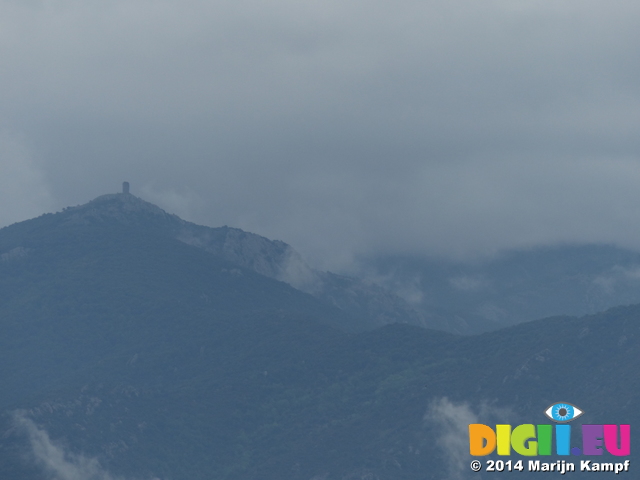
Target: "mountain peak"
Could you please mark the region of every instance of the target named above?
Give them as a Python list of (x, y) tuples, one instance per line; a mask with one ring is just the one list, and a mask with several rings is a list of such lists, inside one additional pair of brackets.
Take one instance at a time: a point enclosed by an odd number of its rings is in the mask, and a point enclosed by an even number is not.
[(164, 220), (170, 223), (185, 223), (178, 216), (168, 213), (159, 207), (140, 198), (130, 193), (129, 194), (128, 184), (126, 181), (123, 187), (123, 193), (109, 194), (102, 195), (87, 203), (79, 206), (66, 208), (64, 211), (67, 216), (66, 224), (73, 224), (93, 222), (97, 220), (102, 220), (113, 219), (125, 223), (129, 223), (134, 220), (138, 220), (140, 216), (153, 217)]

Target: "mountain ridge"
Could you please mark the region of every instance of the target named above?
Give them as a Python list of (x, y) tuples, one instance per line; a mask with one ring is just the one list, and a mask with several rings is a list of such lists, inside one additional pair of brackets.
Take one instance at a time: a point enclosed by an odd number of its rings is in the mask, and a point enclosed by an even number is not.
[[(543, 412), (553, 401), (570, 401), (586, 412), (576, 423), (633, 423), (639, 418), (639, 384), (640, 306), (620, 307), (588, 317), (551, 317), (469, 337), (397, 323), (376, 328), (330, 303), (176, 238), (183, 229), (183, 220), (144, 205), (116, 196), (0, 229), (0, 429), (0, 477), (15, 480), (87, 479), (236, 480), (440, 480), (468, 474), (467, 418), (482, 423), (549, 423)], [(204, 228), (194, 233), (226, 236), (229, 231)], [(204, 236), (203, 244), (224, 245)], [(123, 223), (119, 216), (135, 212)], [(528, 474), (503, 474), (506, 479)]]
[[(145, 227), (156, 234), (167, 235), (189, 245), (203, 250), (215, 256), (270, 278), (284, 282), (299, 290), (312, 295), (360, 319), (359, 323), (367, 328), (374, 328), (385, 324), (398, 322), (430, 327), (447, 329), (443, 319), (424, 313), (419, 313), (400, 297), (374, 284), (369, 284), (359, 279), (312, 269), (291, 246), (280, 240), (274, 240), (233, 227), (207, 227), (187, 221), (129, 193), (104, 194), (82, 205), (66, 208), (55, 214), (46, 214), (47, 219), (61, 228), (95, 224), (101, 222), (115, 222), (133, 227), (143, 223)], [(21, 222), (4, 228), (18, 229)], [(0, 255), (10, 255), (5, 248)]]

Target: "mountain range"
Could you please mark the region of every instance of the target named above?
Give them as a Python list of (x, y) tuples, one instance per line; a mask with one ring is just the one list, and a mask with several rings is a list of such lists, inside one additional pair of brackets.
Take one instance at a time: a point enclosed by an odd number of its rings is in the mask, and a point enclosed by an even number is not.
[[(638, 306), (622, 306), (587, 316), (556, 316), (530, 322), (524, 316), (481, 334), (460, 336), (451, 332), (472, 321), (479, 294), (464, 307), (457, 306), (455, 296), (435, 302), (411, 302), (372, 282), (311, 269), (290, 246), (230, 227), (210, 228), (187, 222), (130, 194), (104, 195), (88, 203), (0, 229), (0, 410), (0, 477), (15, 480), (287, 479), (300, 480), (464, 479), (493, 478), (496, 474), (469, 471), (467, 423), (549, 423), (542, 411), (557, 401), (573, 402), (586, 413), (575, 423), (632, 423), (638, 418)], [(554, 287), (571, 284), (572, 268), (584, 258), (585, 279), (607, 270), (614, 261), (631, 272), (636, 257), (600, 246), (540, 252), (541, 256), (558, 254)], [(515, 283), (510, 295), (499, 296), (495, 280), (492, 301), (498, 305), (521, 305)], [(523, 275), (521, 284), (532, 290), (546, 274)], [(492, 278), (522, 278), (505, 267)], [(466, 267), (459, 275), (480, 277), (479, 267)], [(547, 271), (538, 257), (528, 271)], [(429, 278), (452, 278), (447, 268)], [(502, 473), (499, 478), (519, 478), (528, 473)], [(445, 292), (453, 283), (432, 281)], [(395, 272), (415, 273), (399, 262)], [(514, 256), (508, 257), (497, 265), (514, 265)]]
[(431, 317), (449, 319), (440, 328), (456, 333), (478, 333), (554, 315), (582, 315), (593, 314), (616, 306), (640, 303), (640, 253), (610, 245), (587, 244), (583, 245), (558, 245), (519, 250), (503, 251), (493, 256), (464, 261), (412, 256), (380, 256), (360, 259), (360, 267), (353, 269), (356, 275), (373, 280), (379, 285), (405, 299), (410, 306), (419, 312), (427, 312)]

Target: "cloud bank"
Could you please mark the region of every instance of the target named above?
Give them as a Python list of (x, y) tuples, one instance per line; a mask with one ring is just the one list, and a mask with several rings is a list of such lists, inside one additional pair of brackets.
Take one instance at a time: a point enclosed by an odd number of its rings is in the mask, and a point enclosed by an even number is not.
[[(131, 181), (132, 191), (200, 224), (235, 226), (289, 242), (317, 267), (338, 268), (360, 255), (394, 253), (458, 256), (484, 255), (502, 249), (560, 242), (610, 242), (640, 250), (637, 185), (640, 178), (640, 146), (635, 126), (640, 122), (639, 64), (632, 61), (640, 45), (640, 34), (633, 20), (640, 15), (640, 4), (626, 0), (610, 4), (580, 0), (456, 2), (416, 1), (296, 2), (292, 1), (116, 0), (96, 4), (70, 0), (0, 0), (0, 129), (16, 132), (28, 150), (37, 154), (38, 168), (11, 154), (0, 161), (4, 181), (36, 196), (11, 203), (0, 223), (28, 217), (34, 208), (61, 209), (119, 189), (122, 180)], [(51, 202), (33, 199), (47, 191)]]

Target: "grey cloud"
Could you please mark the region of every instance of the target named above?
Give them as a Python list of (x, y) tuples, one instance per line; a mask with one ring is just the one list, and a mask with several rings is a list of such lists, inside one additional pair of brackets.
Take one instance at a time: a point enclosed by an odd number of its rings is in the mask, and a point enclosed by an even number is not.
[[(486, 254), (505, 248), (562, 242), (609, 242), (640, 249), (640, 236), (633, 213), (640, 162), (640, 151), (635, 127), (640, 121), (637, 51), (640, 35), (632, 20), (640, 13), (638, 2), (552, 1), (529, 3), (496, 0), (489, 2), (359, 2), (230, 1), (116, 0), (96, 5), (74, 0), (18, 2), (0, 0), (0, 126), (19, 133), (42, 169), (40, 191), (50, 191), (52, 209), (82, 203), (102, 193), (117, 191), (122, 180), (130, 180), (134, 192), (196, 222), (212, 225), (228, 224), (288, 242), (320, 268), (341, 268), (358, 256), (379, 253), (441, 254), (455, 256)], [(32, 191), (33, 185), (17, 176), (14, 183)], [(27, 213), (12, 206), (11, 218)]]

